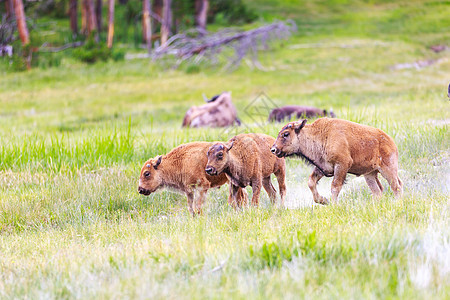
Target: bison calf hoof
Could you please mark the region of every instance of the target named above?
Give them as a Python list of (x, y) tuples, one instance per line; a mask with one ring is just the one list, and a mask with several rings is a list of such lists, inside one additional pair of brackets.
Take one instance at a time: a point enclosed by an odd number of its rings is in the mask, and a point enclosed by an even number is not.
[(318, 200), (316, 201), (315, 202), (319, 204), (326, 205), (330, 204), (329, 203), (328, 199), (324, 197), (320, 196)]

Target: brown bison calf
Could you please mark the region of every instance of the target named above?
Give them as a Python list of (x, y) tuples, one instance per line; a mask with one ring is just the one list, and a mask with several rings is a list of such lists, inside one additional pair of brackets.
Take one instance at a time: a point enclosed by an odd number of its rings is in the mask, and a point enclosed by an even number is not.
[(358, 176), (363, 175), (374, 196), (380, 196), (383, 188), (377, 177), (379, 172), (386, 179), (397, 197), (402, 196), (402, 183), (397, 174), (398, 168), (398, 150), (392, 138), (382, 131), (378, 129), (344, 120), (337, 119), (321, 118), (309, 125), (305, 125), (307, 120), (289, 123), (281, 129), (271, 150), (278, 158), (297, 154), (316, 167), (310, 176), (308, 183), (316, 203), (328, 204), (328, 200), (318, 194), (316, 187), (318, 181), (324, 176), (333, 178), (331, 191), (332, 195), (330, 199), (334, 202), (337, 198), (348, 172)]
[(286, 192), (285, 177), (285, 160), (282, 158), (277, 158), (272, 155), (270, 151), (270, 147), (275, 140), (274, 138), (263, 134), (241, 134), (236, 136), (226, 143), (216, 143), (208, 151), (208, 161), (205, 171), (210, 175), (217, 175), (226, 174), (230, 182), (230, 199), (234, 205), (239, 204), (237, 197), (237, 193), (239, 189), (250, 185), (253, 191), (252, 202), (253, 205), (258, 205), (261, 188), (263, 185), (273, 204), (276, 198), (276, 192), (271, 182), (270, 175), (274, 173), (278, 181), (281, 199), (281, 205), (283, 205)]
[[(138, 192), (147, 196), (159, 189), (165, 187), (173, 188), (186, 194), (188, 202), (188, 209), (191, 214), (201, 213), (201, 207), (207, 192), (209, 188), (219, 187), (229, 181), (225, 175), (217, 176), (209, 176), (204, 172), (207, 161), (206, 153), (213, 143), (209, 142), (193, 142), (178, 146), (172, 150), (166, 155), (154, 158), (147, 161), (142, 168), (140, 175)], [(238, 201), (242, 202), (246, 202), (248, 198), (246, 191), (242, 189), (238, 190)]]

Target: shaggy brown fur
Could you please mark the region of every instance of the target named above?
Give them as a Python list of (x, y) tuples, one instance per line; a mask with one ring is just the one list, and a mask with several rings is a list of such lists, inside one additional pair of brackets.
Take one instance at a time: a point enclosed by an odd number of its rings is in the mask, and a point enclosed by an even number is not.
[[(193, 142), (178, 146), (172, 150), (166, 155), (154, 158), (147, 161), (141, 169), (138, 192), (144, 195), (149, 195), (159, 189), (165, 187), (172, 188), (186, 194), (188, 202), (188, 211), (194, 215), (201, 212), (201, 207), (206, 195), (208, 189), (221, 186), (229, 181), (225, 175), (217, 176), (209, 176), (204, 172), (207, 161), (206, 153), (213, 143), (209, 142)], [(238, 202), (244, 202), (249, 201), (245, 190), (241, 189), (238, 192)]]
[(283, 205), (286, 192), (285, 177), (285, 162), (283, 158), (277, 158), (271, 154), (270, 147), (275, 140), (274, 138), (263, 134), (255, 134), (241, 134), (236, 136), (226, 143), (216, 143), (208, 151), (208, 161), (205, 171), (211, 175), (215, 175), (226, 174), (230, 182), (230, 197), (233, 205), (239, 205), (237, 194), (239, 187), (244, 188), (249, 185), (251, 186), (253, 191), (252, 202), (253, 205), (258, 205), (261, 188), (262, 185), (274, 204), (276, 197), (276, 192), (271, 182), (270, 175), (274, 173), (278, 181), (281, 199), (281, 205)]
[(328, 205), (328, 200), (318, 194), (316, 187), (318, 181), (324, 176), (330, 177), (334, 176), (331, 189), (332, 195), (330, 200), (335, 201), (344, 183), (347, 172), (358, 176), (363, 175), (374, 196), (379, 197), (382, 192), (383, 188), (377, 177), (379, 172), (388, 182), (397, 198), (402, 195), (403, 185), (398, 176), (398, 150), (392, 138), (382, 131), (372, 127), (338, 119), (321, 118), (309, 125), (305, 125), (307, 120), (289, 123), (281, 129), (271, 150), (276, 156), (281, 157), (292, 155), (299, 155), (315, 166), (314, 170), (309, 179), (308, 185), (312, 192), (315, 202)]
[(273, 109), (270, 113), (268, 120), (270, 122), (279, 122), (288, 121), (292, 118), (300, 119), (301, 117), (306, 118), (310, 118), (328, 116), (335, 118), (335, 114), (332, 112), (329, 113), (325, 110), (314, 107), (306, 106), (289, 105), (291, 106), (286, 106), (278, 108)]
[(184, 127), (224, 127), (231, 126), (236, 123), (239, 125), (239, 121), (237, 118), (237, 111), (231, 100), (231, 94), (227, 92), (224, 92), (216, 98), (211, 99), (211, 101), (201, 106), (192, 106), (186, 113), (182, 125)]

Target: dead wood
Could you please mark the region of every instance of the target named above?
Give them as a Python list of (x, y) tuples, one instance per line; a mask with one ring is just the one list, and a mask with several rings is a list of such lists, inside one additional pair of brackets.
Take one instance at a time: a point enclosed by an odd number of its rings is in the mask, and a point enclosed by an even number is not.
[(155, 50), (152, 56), (153, 60), (161, 60), (165, 58), (175, 58), (172, 63), (175, 68), (184, 61), (190, 61), (195, 64), (204, 60), (214, 63), (218, 62), (219, 58), (219, 54), (226, 52), (227, 49), (231, 49), (234, 55), (227, 57), (227, 62), (226, 69), (236, 68), (246, 56), (250, 56), (254, 66), (260, 66), (257, 56), (258, 52), (269, 48), (269, 42), (274, 40), (287, 39), (296, 29), (296, 24), (292, 21), (283, 22), (279, 21), (271, 24), (247, 31), (241, 31), (231, 28), (220, 31), (216, 33), (208, 34), (201, 30), (195, 29), (175, 35), (168, 39), (166, 43)]
[(59, 47), (48, 47), (46, 42), (37, 50), (40, 52), (51, 52), (53, 53), (58, 52), (71, 48), (75, 48), (84, 45), (84, 41), (76, 41), (78, 42), (69, 43)]

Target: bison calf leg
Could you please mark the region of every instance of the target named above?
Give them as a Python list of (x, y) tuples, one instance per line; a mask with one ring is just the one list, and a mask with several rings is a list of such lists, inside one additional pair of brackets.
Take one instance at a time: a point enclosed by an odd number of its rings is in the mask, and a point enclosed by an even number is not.
[(187, 192), (186, 195), (187, 195), (188, 207), (189, 212), (194, 216), (195, 216), (195, 213), (193, 207), (194, 193), (192, 192)]
[(379, 188), (382, 193), (384, 189), (381, 183), (378, 178), (378, 176), (374, 177), (376, 178), (376, 181)]
[(271, 181), (270, 176), (262, 179), (262, 184), (264, 188), (268, 194), (269, 196), (270, 201), (271, 199), (272, 204), (274, 204), (276, 199), (276, 191)]
[(243, 200), (239, 198), (241, 198), (243, 191), (239, 191), (241, 190), (240, 187), (234, 185), (230, 183), (229, 190), (229, 194), (228, 201), (229, 205), (230, 205), (235, 209), (238, 207), (240, 207), (240, 202)]
[(248, 195), (246, 190), (244, 189), (246, 188), (239, 188), (237, 192), (236, 199), (237, 199), (237, 203), (238, 207), (246, 206), (248, 203)]
[(260, 179), (255, 181), (251, 183), (253, 195), (252, 196), (252, 205), (257, 206), (259, 205), (259, 199), (261, 190), (262, 180)]
[(403, 184), (399, 177), (398, 176), (397, 171), (397, 167), (385, 167), (381, 169), (381, 174), (388, 182), (393, 191), (396, 198), (400, 198), (402, 196), (403, 190)]
[(336, 202), (339, 194), (345, 181), (347, 174), (348, 171), (352, 163), (350, 162), (347, 164), (336, 164), (334, 168), (334, 177), (331, 186), (331, 200), (332, 202)]
[(198, 214), (202, 214), (202, 206), (206, 197), (206, 195), (208, 190), (207, 188), (205, 189), (200, 189), (198, 192), (197, 198), (196, 196), (194, 199), (194, 208), (193, 206), (194, 213)]
[(282, 168), (280, 168), (276, 173), (275, 171), (275, 175), (277, 178), (280, 194), (281, 200), (281, 204), (280, 202), (281, 207), (284, 207), (284, 201), (286, 193), (285, 174), (285, 167), (283, 163)]
[(381, 197), (382, 193), (382, 186), (377, 177), (378, 173), (376, 170), (375, 172), (374, 172), (364, 175), (365, 180), (371, 191), (374, 197), (377, 198)]
[(319, 194), (317, 190), (317, 184), (319, 180), (323, 177), (323, 173), (317, 168), (315, 168), (313, 172), (311, 174), (308, 181), (308, 186), (313, 194), (313, 198), (315, 202), (321, 204), (326, 205), (328, 204), (328, 200), (324, 197)]

